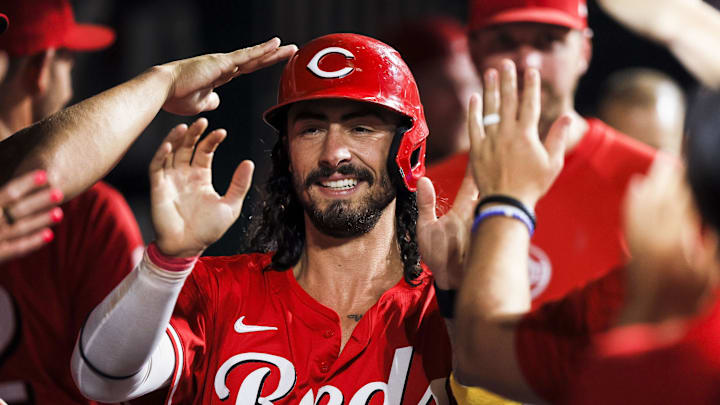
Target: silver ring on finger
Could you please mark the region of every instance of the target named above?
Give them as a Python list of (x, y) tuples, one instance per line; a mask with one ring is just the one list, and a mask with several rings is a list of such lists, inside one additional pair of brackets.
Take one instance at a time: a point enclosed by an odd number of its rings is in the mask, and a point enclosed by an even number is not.
[(482, 122), (483, 120), (483, 126), (495, 125), (500, 123), (500, 115), (496, 113), (492, 113), (494, 114), (489, 114), (484, 116)]
[(16, 220), (12, 215), (10, 212), (8, 207), (2, 207), (2, 214), (7, 224), (12, 225), (16, 222)]

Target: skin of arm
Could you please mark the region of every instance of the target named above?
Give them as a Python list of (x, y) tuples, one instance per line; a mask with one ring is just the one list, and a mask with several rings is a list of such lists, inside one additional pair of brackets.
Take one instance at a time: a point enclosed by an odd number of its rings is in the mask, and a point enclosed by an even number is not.
[(706, 85), (716, 89), (720, 87), (720, 54), (716, 53), (717, 44), (720, 40), (720, 12), (710, 5), (698, 0), (642, 0), (629, 2), (621, 0), (598, 0), (601, 7), (621, 23), (640, 34), (665, 45), (679, 60), (684, 66)]
[(133, 142), (161, 109), (180, 115), (193, 115), (218, 108), (220, 99), (213, 89), (242, 74), (249, 73), (290, 57), (298, 49), (293, 45), (280, 46), (280, 39), (274, 38), (262, 44), (228, 53), (204, 55), (153, 67), (131, 80), (65, 109), (15, 134), (0, 144), (0, 184), (5, 183), (8, 179), (31, 170), (42, 169), (48, 172), (50, 183), (60, 188), (66, 199), (70, 199), (103, 177), (121, 158)]
[[(161, 268), (146, 255), (139, 267), (124, 279), (120, 285), (93, 310), (81, 333), (82, 350), (77, 342), (73, 355), (72, 373), (76, 383), (85, 396), (105, 402), (119, 402), (149, 392), (168, 383), (174, 362), (171, 346), (164, 332), (185, 280), (190, 274), (192, 266), (182, 271), (174, 271)], [(151, 198), (154, 228), (157, 236), (156, 246), (163, 257), (196, 258), (225, 232), (239, 216), (245, 196), (250, 186), (254, 167), (251, 161), (244, 161), (237, 168), (230, 186), (224, 196), (218, 195), (212, 185), (211, 170), (214, 152), (227, 135), (224, 129), (216, 129), (200, 140), (209, 123), (201, 117), (189, 127), (179, 126), (172, 129), (150, 162)], [(112, 376), (125, 378), (108, 378), (102, 374)], [(138, 322), (144, 323), (142, 327), (137, 327)]]
[[(528, 252), (530, 235), (526, 226), (520, 221), (503, 217), (492, 217), (479, 224), (473, 233), (464, 278), (457, 303), (456, 320), (456, 379), (460, 384), (485, 388), (511, 399), (536, 402), (539, 401), (523, 377), (515, 352), (514, 331), (519, 319), (529, 311), (531, 302), (527, 270)], [(565, 145), (571, 118), (564, 115), (554, 123), (544, 143), (540, 141), (537, 128), (540, 112), (540, 81), (538, 72), (532, 68), (525, 72), (523, 95), (518, 97), (516, 71), (513, 62), (505, 60), (500, 73), (490, 68), (484, 75), (484, 101), (477, 94), (470, 99), (469, 130), (471, 141), (471, 164), (476, 184), (482, 196), (501, 194), (516, 198), (529, 208), (533, 208), (539, 199), (549, 188), (563, 166)], [(500, 114), (500, 124), (482, 126), (482, 114)]]

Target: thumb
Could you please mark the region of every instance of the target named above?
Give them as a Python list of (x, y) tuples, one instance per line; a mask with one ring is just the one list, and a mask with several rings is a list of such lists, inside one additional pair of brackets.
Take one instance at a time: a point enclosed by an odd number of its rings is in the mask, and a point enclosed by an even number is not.
[(252, 176), (254, 169), (254, 163), (248, 159), (239, 164), (233, 175), (230, 186), (223, 198), (227, 204), (229, 204), (238, 215), (241, 210), (244, 200), (252, 182)]
[(553, 123), (544, 142), (544, 146), (548, 154), (549, 160), (552, 166), (558, 171), (563, 167), (566, 145), (566, 141), (569, 135), (569, 131), (572, 120), (570, 116), (564, 114)]
[(430, 179), (426, 177), (423, 177), (418, 180), (417, 187), (418, 222), (417, 223), (417, 227), (419, 228), (436, 220), (436, 196), (433, 184)]
[(201, 106), (201, 111), (211, 111), (217, 109), (220, 103), (219, 95), (216, 92), (212, 91), (204, 97), (201, 103), (202, 107)]
[(479, 193), (472, 167), (472, 162), (469, 160), (466, 170), (465, 175), (462, 181), (460, 188), (457, 193), (453, 205), (452, 210), (459, 213), (461, 218), (472, 221), (474, 209), (478, 201)]

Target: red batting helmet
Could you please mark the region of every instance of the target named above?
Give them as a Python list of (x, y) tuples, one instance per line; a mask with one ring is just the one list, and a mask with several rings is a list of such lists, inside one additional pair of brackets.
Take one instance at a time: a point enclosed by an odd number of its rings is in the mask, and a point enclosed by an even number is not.
[(307, 43), (290, 59), (282, 75), (277, 105), (265, 111), (264, 120), (278, 131), (283, 127), (288, 106), (299, 101), (322, 99), (347, 99), (375, 104), (405, 116), (410, 119), (410, 128), (394, 141), (391, 155), (408, 190), (415, 192), (417, 180), (425, 174), (425, 144), (428, 130), (416, 83), (409, 69), (397, 51), (378, 40), (357, 34), (341, 33), (323, 36)]

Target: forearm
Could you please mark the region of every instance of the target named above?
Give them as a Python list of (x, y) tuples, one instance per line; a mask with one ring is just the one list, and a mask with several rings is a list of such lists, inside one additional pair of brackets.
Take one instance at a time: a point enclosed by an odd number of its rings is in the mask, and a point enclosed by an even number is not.
[(181, 289), (192, 268), (182, 271), (169, 271), (161, 269), (152, 263), (146, 254), (138, 267), (119, 284), (112, 292), (91, 314), (82, 329), (74, 351), (71, 368), (74, 380), (82, 392), (88, 397), (105, 402), (115, 402), (135, 397), (154, 390), (168, 383), (173, 370), (174, 354), (165, 331)]
[(65, 109), (21, 131), (0, 144), (0, 173), (5, 173), (3, 180), (34, 169), (43, 169), (47, 171), (54, 186), (60, 188), (68, 200), (100, 179), (113, 168), (133, 142), (152, 120), (163, 105), (171, 89), (172, 77), (168, 69), (157, 66), (131, 80)]
[(666, 43), (668, 47), (688, 70), (692, 72), (703, 84), (715, 88), (720, 87), (720, 55), (717, 51), (717, 45), (720, 41), (720, 12), (710, 5), (703, 2), (689, 2), (689, 4), (673, 9), (673, 21), (676, 21), (672, 34), (667, 36)]
[(521, 222), (507, 217), (493, 217), (484, 221), (473, 235), (472, 246), (463, 284), (458, 301), (456, 343), (456, 376), (461, 384), (480, 386), (514, 399), (534, 399), (530, 390), (526, 386), (516, 358), (514, 343), (514, 328), (519, 317), (529, 311), (531, 302), (528, 275), (528, 257), (529, 239), (528, 228)]

